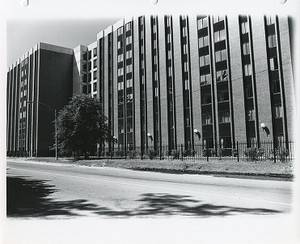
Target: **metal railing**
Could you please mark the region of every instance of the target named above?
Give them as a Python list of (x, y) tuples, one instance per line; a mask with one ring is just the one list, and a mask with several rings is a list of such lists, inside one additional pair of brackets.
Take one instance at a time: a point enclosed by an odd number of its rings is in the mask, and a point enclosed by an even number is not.
[(127, 149), (120, 149), (116, 148), (112, 149), (106, 149), (90, 155), (90, 158), (133, 159), (145, 159), (168, 160), (193, 160), (191, 161), (200, 160), (204, 160), (209, 161), (214, 159), (239, 161), (264, 161), (268, 160), (276, 162), (279, 161), (289, 161), (294, 160), (295, 154), (295, 143), (291, 141), (287, 142), (282, 142), (278, 145), (275, 146), (273, 142), (260, 142), (259, 147), (250, 147), (246, 142), (237, 142), (231, 147), (223, 147), (223, 145), (214, 145), (214, 147), (209, 148), (203, 144), (194, 145), (194, 147), (190, 149), (186, 149), (182, 144), (175, 149), (170, 150), (168, 146), (164, 145), (159, 148), (149, 147), (146, 149), (139, 147), (131, 150)]

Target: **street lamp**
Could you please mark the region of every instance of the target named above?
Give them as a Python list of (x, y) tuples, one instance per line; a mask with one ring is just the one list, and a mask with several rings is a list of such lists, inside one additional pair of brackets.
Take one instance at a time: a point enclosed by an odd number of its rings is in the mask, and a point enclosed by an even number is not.
[(53, 108), (46, 104), (41, 102), (29, 101), (27, 102), (33, 104), (34, 104), (34, 103), (43, 105), (53, 111), (54, 111), (55, 121), (55, 157), (57, 161), (58, 159), (58, 145), (57, 130), (57, 114), (56, 109)]
[(201, 139), (201, 135), (199, 131), (196, 129), (194, 129), (194, 133), (198, 136), (199, 140)]
[(153, 142), (153, 136), (149, 133), (147, 133), (147, 137), (150, 138), (151, 142)]
[(118, 141), (117, 137), (115, 136), (113, 136), (113, 144), (117, 143)]
[(267, 138), (270, 133), (270, 131), (268, 127), (263, 123), (261, 123), (260, 127), (261, 125), (261, 127), (265, 132), (267, 136)]

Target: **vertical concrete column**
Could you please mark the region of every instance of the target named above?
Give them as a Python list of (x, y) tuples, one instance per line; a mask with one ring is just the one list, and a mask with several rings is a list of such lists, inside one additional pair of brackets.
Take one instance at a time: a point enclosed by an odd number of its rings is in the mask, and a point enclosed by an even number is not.
[(278, 23), (280, 43), (280, 47), (279, 47), (281, 59), (281, 68), (283, 81), (282, 82), (282, 91), (283, 105), (284, 105), (283, 109), (285, 112), (286, 117), (282, 119), (287, 128), (287, 135), (284, 135), (286, 139), (294, 141), (295, 139), (294, 130), (293, 126), (295, 125), (294, 120), (295, 122), (295, 85), (293, 79), (292, 63), (291, 54), (291, 46), (289, 33), (288, 18), (286, 17), (278, 17)]
[[(113, 85), (114, 89), (113, 98), (113, 112), (114, 120), (113, 127), (114, 125), (113, 131), (114, 135), (118, 140), (118, 88), (117, 65), (117, 26), (113, 26)], [(104, 50), (104, 54), (106, 52), (105, 48)]]
[(267, 137), (265, 132), (259, 127), (260, 141), (269, 141), (273, 140), (272, 118), (271, 101), (270, 94), (269, 77), (268, 70), (267, 47), (265, 34), (265, 30), (264, 17), (257, 17), (252, 19), (252, 29), (255, 30), (252, 34), (253, 42), (253, 53), (255, 64), (256, 91), (257, 97), (257, 101), (258, 113), (257, 117), (259, 124), (264, 123), (269, 129), (272, 134)]
[[(197, 24), (197, 20), (196, 16), (190, 16), (189, 19), (189, 27), (190, 49), (190, 59), (191, 65), (190, 63), (191, 71), (191, 80), (192, 84), (191, 88), (192, 94), (192, 102), (191, 100), (192, 108), (192, 115), (193, 119), (192, 124), (192, 129), (197, 129), (200, 133), (201, 137), (202, 136), (202, 132), (201, 111), (201, 98), (200, 83), (199, 56), (198, 45)], [(194, 144), (200, 144), (200, 141), (197, 135), (194, 135)], [(192, 133), (194, 133), (193, 130)]]
[(160, 16), (158, 19), (158, 31), (159, 45), (158, 43), (159, 49), (159, 71), (160, 77), (159, 75), (160, 81), (159, 79), (160, 99), (160, 109), (161, 135), (161, 142), (163, 147), (168, 145), (168, 109), (167, 102), (168, 104), (167, 93), (167, 82), (166, 61), (166, 57), (165, 36), (165, 31), (164, 16)]
[(174, 59), (175, 87), (175, 96), (176, 118), (176, 126), (177, 142), (177, 146), (180, 146), (180, 144), (184, 144), (184, 117), (183, 96), (182, 71), (182, 65), (181, 46), (180, 25), (180, 21), (179, 16), (174, 15), (173, 18), (173, 30), (174, 52)]
[(241, 48), (240, 40), (239, 25), (238, 16), (227, 17), (228, 23), (228, 35), (230, 46), (229, 44), (230, 61), (229, 59), (231, 69), (232, 97), (233, 111), (234, 131), (235, 139), (240, 142), (247, 142), (246, 133), (245, 106), (243, 81)]
[(15, 129), (15, 140), (16, 142), (15, 147), (16, 145), (15, 151), (19, 151), (19, 147), (20, 143), (19, 138), (20, 118), (20, 103), (21, 101), (20, 96), (21, 88), (20, 90), (21, 82), (21, 65), (22, 61), (20, 58), (17, 67), (17, 79), (16, 88), (17, 86), (16, 92), (16, 96), (17, 100), (16, 104), (16, 108)]
[(108, 108), (109, 102), (108, 98), (109, 99), (108, 95), (109, 95), (108, 83), (109, 77), (108, 70), (109, 62), (108, 57), (109, 53), (108, 40), (108, 34), (111, 33), (111, 30), (107, 29), (105, 30), (104, 43), (104, 80), (104, 114), (108, 119), (108, 113), (109, 109)]
[[(151, 21), (151, 16), (146, 16), (145, 21), (145, 39), (146, 53), (145, 55), (147, 59), (146, 60), (146, 95), (147, 103), (146, 101), (147, 106), (146, 110), (147, 116), (147, 133), (150, 133), (153, 137), (154, 135), (154, 131), (153, 116), (154, 118), (153, 109), (153, 94), (152, 73), (152, 48)], [(145, 140), (148, 140), (148, 146), (151, 147), (155, 144), (148, 139)]]
[(134, 140), (136, 149), (139, 150), (141, 146), (141, 113), (140, 92), (140, 64), (139, 51), (140, 53), (139, 46), (139, 25), (138, 18), (134, 18), (132, 24), (133, 22), (133, 35), (132, 33), (133, 39), (133, 68), (134, 76), (133, 74), (134, 81), (133, 79), (134, 95), (134, 118), (133, 127), (135, 139)]

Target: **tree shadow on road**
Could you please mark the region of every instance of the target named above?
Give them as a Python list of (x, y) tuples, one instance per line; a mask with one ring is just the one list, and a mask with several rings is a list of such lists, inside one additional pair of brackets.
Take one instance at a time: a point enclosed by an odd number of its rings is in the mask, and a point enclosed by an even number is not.
[(245, 214), (257, 215), (276, 214), (281, 212), (275, 210), (258, 208), (249, 208), (233, 207), (229, 206), (208, 204), (198, 200), (193, 199), (189, 196), (185, 195), (175, 195), (164, 193), (152, 193), (142, 194), (138, 200), (140, 204), (137, 208), (118, 210), (90, 203), (84, 199), (80, 199), (68, 201), (59, 201), (49, 197), (56, 191), (54, 186), (49, 184), (43, 180), (34, 180), (23, 177), (7, 177), (7, 217), (20, 217), (69, 218), (89, 215), (112, 218), (150, 217), (158, 217), (183, 216), (196, 217), (227, 216)]

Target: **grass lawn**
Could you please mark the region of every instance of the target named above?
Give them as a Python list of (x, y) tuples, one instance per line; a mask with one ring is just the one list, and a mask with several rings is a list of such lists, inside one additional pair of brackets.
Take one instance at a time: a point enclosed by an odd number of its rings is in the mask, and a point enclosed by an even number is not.
[(253, 162), (248, 161), (224, 160), (214, 159), (210, 158), (209, 163), (205, 160), (197, 160), (193, 161), (185, 160), (184, 161), (178, 160), (160, 160), (152, 159), (154, 160), (146, 159), (143, 160), (139, 159), (104, 159), (82, 160), (74, 161), (71, 159), (60, 159), (57, 161), (53, 158), (33, 158), (25, 160), (30, 160), (47, 162), (68, 163), (75, 165), (81, 165), (95, 167), (107, 167), (122, 168), (134, 170), (151, 171), (170, 173), (202, 174), (216, 174), (237, 175), (260, 176), (266, 176), (288, 178), (293, 178), (293, 162), (279, 162), (268, 161), (270, 160)]

